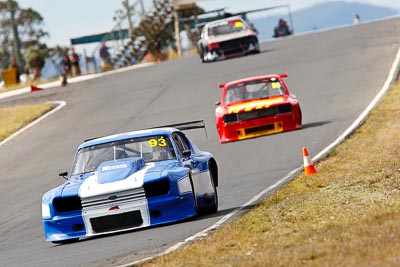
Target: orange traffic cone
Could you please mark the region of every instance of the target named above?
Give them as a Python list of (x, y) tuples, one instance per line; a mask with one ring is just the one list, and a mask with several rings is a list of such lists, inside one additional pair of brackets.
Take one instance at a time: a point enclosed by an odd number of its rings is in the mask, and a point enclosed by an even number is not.
[(31, 84), (30, 86), (31, 90), (31, 92), (40, 91), (44, 89), (38, 87)]
[(304, 171), (306, 176), (312, 175), (317, 173), (317, 172), (313, 164), (312, 163), (307, 150), (304, 146), (303, 148), (303, 155), (304, 167)]

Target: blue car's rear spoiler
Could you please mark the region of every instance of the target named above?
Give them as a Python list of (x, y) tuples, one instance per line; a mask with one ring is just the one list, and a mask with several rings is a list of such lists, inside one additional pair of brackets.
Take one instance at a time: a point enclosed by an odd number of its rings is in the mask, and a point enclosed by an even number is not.
[[(204, 120), (195, 120), (197, 121), (192, 121), (180, 123), (166, 125), (153, 127), (146, 129), (163, 128), (175, 128), (182, 131), (187, 130), (203, 128), (205, 129), (206, 138), (207, 136), (207, 134)], [(84, 142), (90, 141), (102, 137), (94, 137), (96, 138), (92, 138), (84, 140)]]
[[(205, 121), (203, 120), (195, 120), (197, 121), (192, 121), (180, 123), (166, 125), (162, 126), (158, 126), (157, 128), (161, 128), (168, 127), (175, 128), (182, 131), (186, 130), (190, 130), (195, 129), (204, 128), (206, 138), (208, 138), (207, 131), (205, 125)], [(153, 128), (155, 128), (154, 126)]]
[(197, 121), (192, 121), (180, 123), (166, 125), (162, 126), (152, 127), (153, 128), (163, 128), (168, 127), (175, 128), (179, 130), (189, 130), (194, 129), (205, 128), (205, 124), (204, 120), (195, 120)]

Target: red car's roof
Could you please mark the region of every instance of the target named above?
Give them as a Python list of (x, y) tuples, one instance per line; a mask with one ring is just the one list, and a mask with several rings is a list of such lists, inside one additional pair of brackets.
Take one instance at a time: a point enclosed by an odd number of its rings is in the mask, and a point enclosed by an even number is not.
[(219, 87), (222, 88), (226, 86), (230, 86), (234, 84), (237, 84), (251, 81), (255, 80), (259, 80), (266, 79), (275, 78), (280, 79), (289, 76), (285, 73), (282, 74), (271, 74), (267, 75), (250, 77), (236, 80), (228, 82), (224, 84), (220, 84)]

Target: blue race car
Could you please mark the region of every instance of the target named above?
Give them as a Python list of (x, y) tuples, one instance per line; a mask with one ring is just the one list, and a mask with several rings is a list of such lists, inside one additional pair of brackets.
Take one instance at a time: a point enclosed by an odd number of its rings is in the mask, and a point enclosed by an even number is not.
[(64, 184), (53, 189), (44, 194), (42, 200), (42, 217), (46, 241), (50, 241), (54, 243), (66, 243), (88, 237), (135, 229), (180, 221), (201, 214), (209, 214), (217, 212), (218, 208), (217, 188), (218, 184), (218, 167), (216, 161), (211, 153), (199, 150), (181, 130), (204, 128), (204, 121), (194, 121), (185, 123), (170, 125), (157, 128), (112, 135), (95, 139), (87, 140), (78, 147), (72, 166), (70, 174), (62, 171), (59, 175), (68, 180)]

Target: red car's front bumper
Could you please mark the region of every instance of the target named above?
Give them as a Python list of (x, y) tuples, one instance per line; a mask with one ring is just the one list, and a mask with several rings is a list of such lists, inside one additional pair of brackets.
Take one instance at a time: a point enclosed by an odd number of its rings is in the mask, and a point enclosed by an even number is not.
[(220, 137), (220, 142), (223, 143), (251, 138), (266, 135), (292, 130), (299, 129), (302, 127), (301, 120), (301, 114), (298, 112), (293, 112), (291, 113), (281, 114), (269, 117), (266, 117), (243, 121), (234, 122), (230, 123), (224, 123), (221, 119), (217, 126), (218, 133)]

